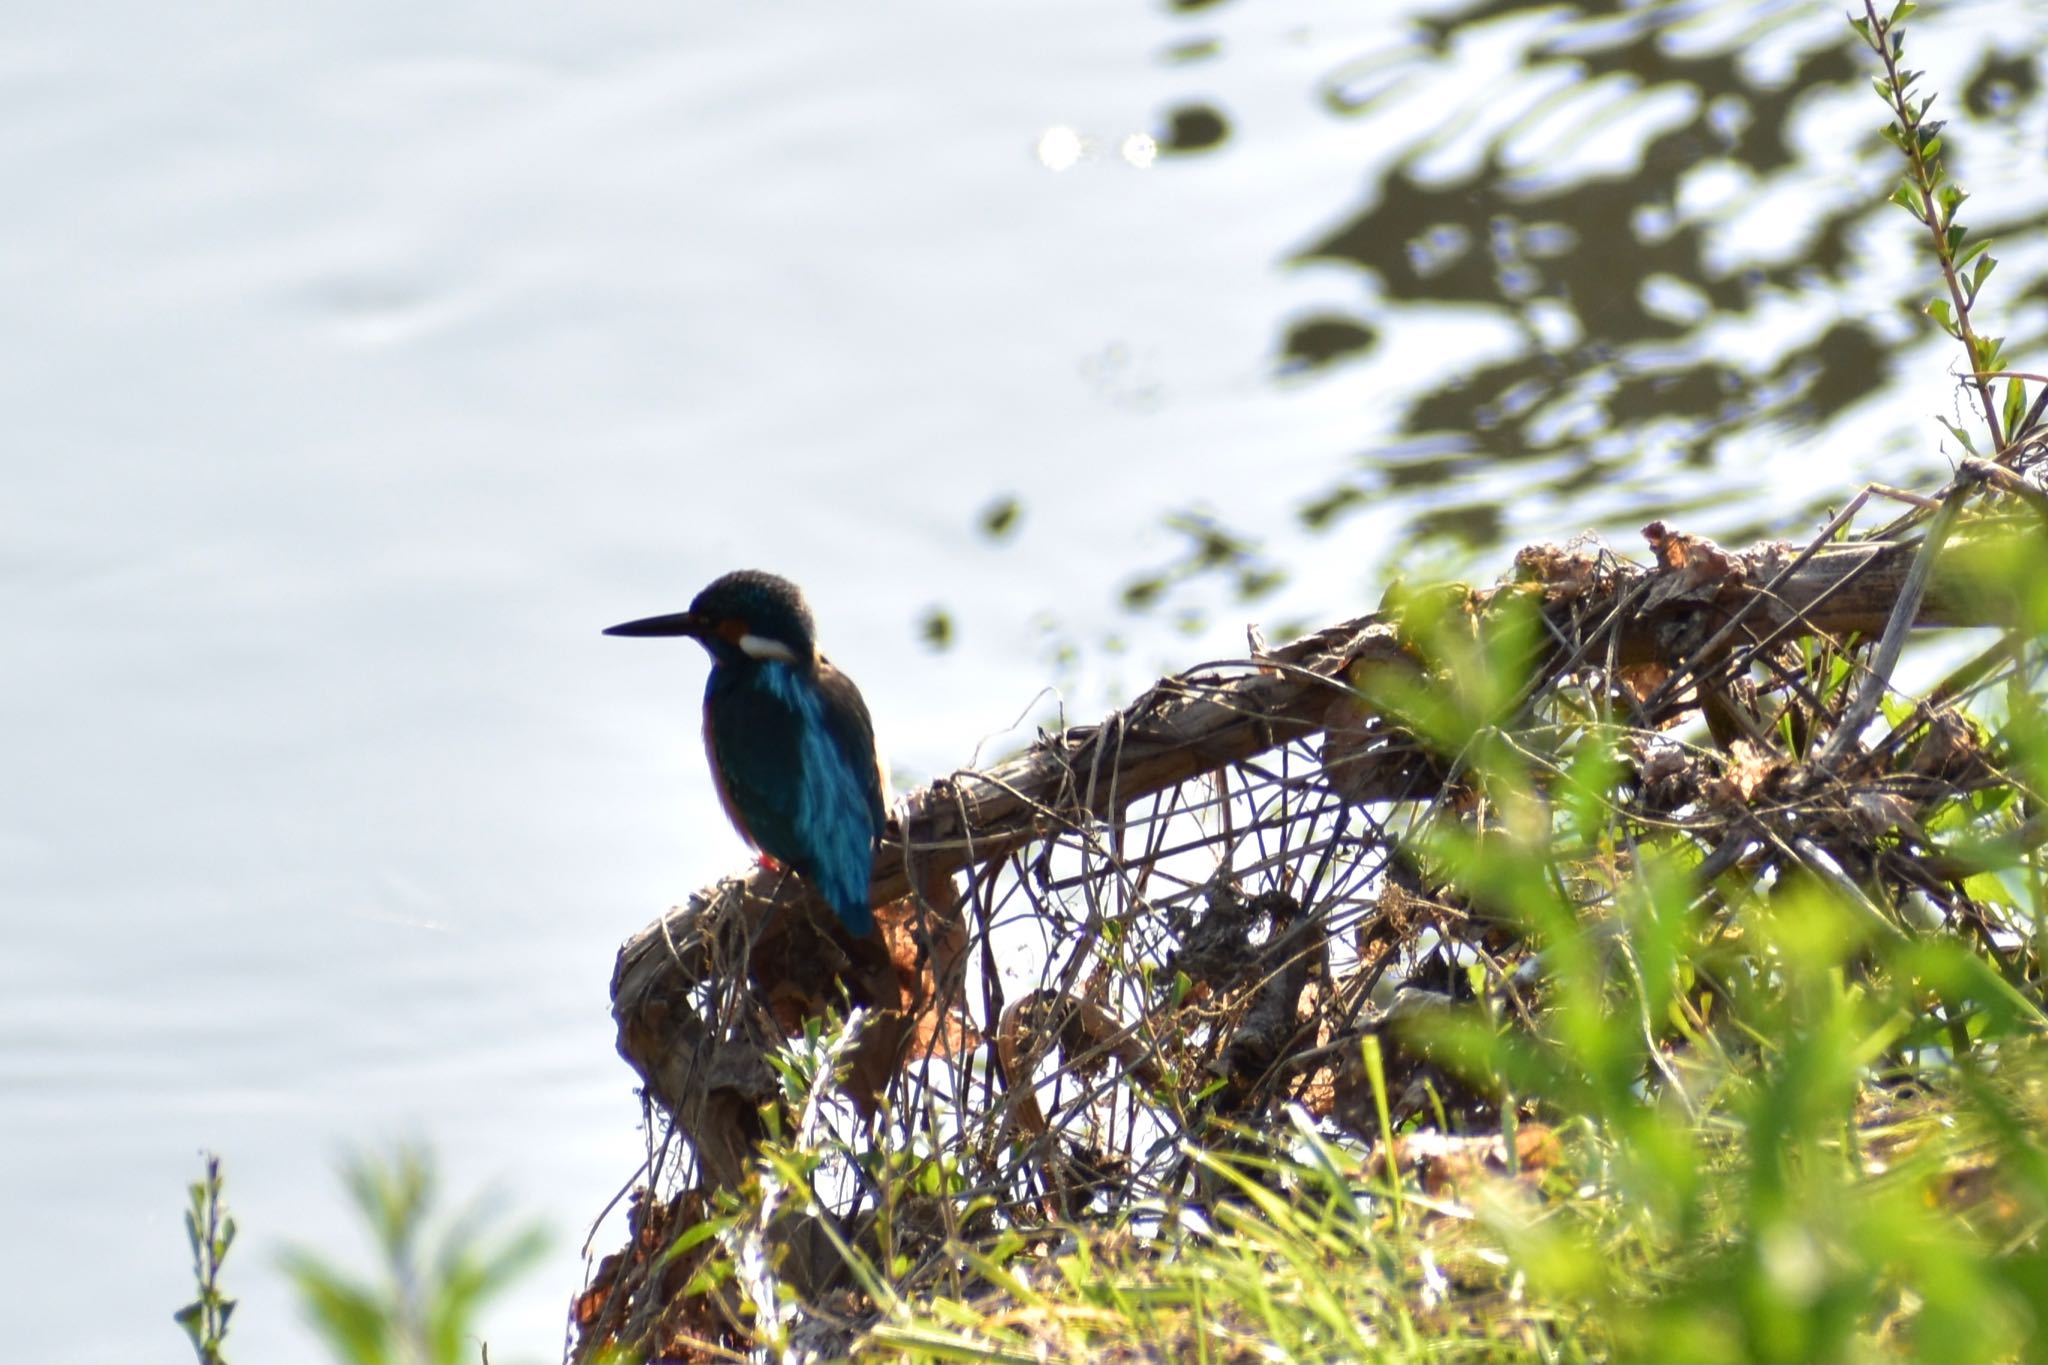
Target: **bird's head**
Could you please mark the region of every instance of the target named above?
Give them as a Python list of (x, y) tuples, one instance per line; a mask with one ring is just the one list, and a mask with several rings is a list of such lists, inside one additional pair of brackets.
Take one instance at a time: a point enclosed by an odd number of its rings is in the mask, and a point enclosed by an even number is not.
[(719, 664), (738, 664), (748, 661), (776, 660), (808, 667), (816, 661), (814, 624), (808, 607), (794, 582), (755, 569), (727, 573), (703, 589), (684, 612), (641, 619), (606, 628), (603, 634), (619, 636), (687, 636), (699, 640)]

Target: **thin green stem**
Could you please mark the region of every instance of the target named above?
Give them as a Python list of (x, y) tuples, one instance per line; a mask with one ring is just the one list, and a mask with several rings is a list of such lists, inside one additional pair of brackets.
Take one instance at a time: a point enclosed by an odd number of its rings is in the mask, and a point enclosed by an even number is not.
[(1899, 5), (1889, 19), (1879, 17), (1872, 0), (1863, 0), (1868, 24), (1862, 31), (1885, 68), (1884, 96), (1897, 119), (1895, 143), (1908, 160), (1911, 201), (1899, 200), (1929, 231), (1954, 310), (1953, 335), (1963, 342), (1994, 452), (2006, 444), (1983, 352), (1984, 344), (1972, 327), (1969, 313), (1976, 290), (1964, 287), (1955, 250), (1963, 236), (1954, 226), (1955, 209), (1961, 202), (1961, 194), (1941, 195), (1942, 176), (1937, 159), (1941, 123), (1922, 124), (1932, 96), (1915, 107), (1908, 94), (1915, 73), (1902, 73), (1898, 60), (1902, 47), (1897, 21), (1912, 11), (1910, 5)]

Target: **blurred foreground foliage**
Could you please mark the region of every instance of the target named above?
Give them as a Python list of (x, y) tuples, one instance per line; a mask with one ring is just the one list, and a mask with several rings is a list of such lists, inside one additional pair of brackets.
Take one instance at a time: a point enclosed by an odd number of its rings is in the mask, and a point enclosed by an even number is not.
[(431, 1152), (416, 1144), (398, 1144), (386, 1155), (358, 1151), (343, 1160), (340, 1171), (346, 1191), (375, 1244), (379, 1270), (368, 1278), (355, 1275), (319, 1251), (297, 1246), (284, 1253), (283, 1266), (299, 1293), (304, 1312), (338, 1361), (419, 1365), (470, 1358), (482, 1348), (476, 1319), (484, 1303), (503, 1291), (539, 1260), (547, 1244), (541, 1226), (529, 1223), (507, 1233), (492, 1230), (502, 1202), (482, 1195), (437, 1226), (438, 1174)]

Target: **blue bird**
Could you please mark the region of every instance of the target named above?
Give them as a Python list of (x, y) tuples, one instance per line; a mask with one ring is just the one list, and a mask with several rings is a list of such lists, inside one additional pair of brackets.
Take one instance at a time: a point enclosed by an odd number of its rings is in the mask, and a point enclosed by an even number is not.
[(808, 879), (851, 934), (867, 935), (875, 926), (868, 892), (875, 853), (886, 819), (884, 787), (868, 710), (855, 684), (817, 651), (812, 615), (797, 585), (772, 574), (751, 570), (726, 573), (698, 594), (687, 611), (614, 625), (602, 633), (617, 636), (688, 636), (702, 643), (713, 661), (704, 697), (704, 734), (711, 772), (725, 811), (747, 843)]

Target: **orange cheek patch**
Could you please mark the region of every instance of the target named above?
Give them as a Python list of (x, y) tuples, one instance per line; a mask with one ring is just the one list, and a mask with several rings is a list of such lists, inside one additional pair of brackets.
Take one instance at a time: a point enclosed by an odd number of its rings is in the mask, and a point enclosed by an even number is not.
[(718, 622), (715, 628), (715, 633), (728, 642), (737, 645), (741, 639), (749, 633), (745, 622), (737, 619), (728, 618)]

